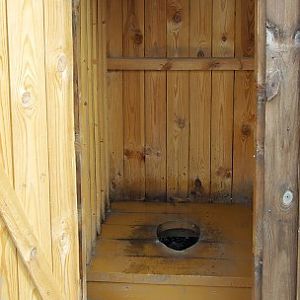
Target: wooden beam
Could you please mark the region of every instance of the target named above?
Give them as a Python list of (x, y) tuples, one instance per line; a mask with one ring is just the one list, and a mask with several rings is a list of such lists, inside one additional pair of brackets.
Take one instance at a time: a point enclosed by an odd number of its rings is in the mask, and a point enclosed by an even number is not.
[[(267, 44), (264, 50), (266, 61), (266, 68), (263, 74), (265, 83), (262, 87), (264, 91), (262, 99), (265, 103), (264, 119), (265, 123), (263, 144), (261, 145), (262, 157), (259, 163), (263, 163), (263, 213), (262, 217), (263, 235), (262, 262), (262, 299), (271, 299), (275, 300), (286, 299), (296, 299), (297, 293), (297, 252), (299, 207), (298, 186), (299, 148), (300, 131), (299, 124), (299, 107), (300, 87), (299, 83), (300, 59), (300, 2), (293, 0), (266, 0), (266, 17), (265, 28)], [(260, 68), (264, 70), (263, 62)]]
[(133, 70), (174, 71), (187, 71), (191, 70), (195, 71), (214, 70), (220, 70), (224, 71), (235, 70), (254, 70), (254, 59), (250, 58), (108, 58), (108, 70), (113, 70), (115, 71), (120, 70), (135, 71)]
[(48, 272), (51, 272), (51, 266), (47, 265), (48, 260), (45, 256), (41, 247), (37, 239), (33, 233), (33, 230), (23, 209), (20, 200), (11, 184), (9, 179), (4, 170), (0, 169), (0, 215), (3, 219), (18, 251), (33, 281), (43, 300), (50, 300), (65, 299), (63, 295), (61, 294), (58, 282), (62, 282), (58, 279), (56, 279)]

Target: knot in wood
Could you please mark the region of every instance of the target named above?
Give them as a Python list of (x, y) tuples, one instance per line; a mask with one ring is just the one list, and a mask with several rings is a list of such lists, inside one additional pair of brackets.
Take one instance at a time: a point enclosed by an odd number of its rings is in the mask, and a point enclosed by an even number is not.
[(28, 108), (32, 107), (33, 103), (31, 93), (29, 91), (25, 91), (27, 92), (24, 92), (21, 99), (22, 103), (22, 105), (24, 108)]
[(141, 32), (138, 30), (137, 30), (134, 35), (134, 43), (138, 45), (142, 44), (143, 40), (143, 36)]
[(57, 64), (57, 68), (58, 72), (62, 73), (63, 72), (64, 72), (67, 67), (67, 59), (65, 55), (63, 54), (59, 56)]
[(175, 14), (174, 14), (172, 19), (174, 23), (178, 23), (177, 24), (181, 22), (182, 20), (182, 15), (181, 11), (176, 11)]
[(251, 126), (247, 124), (243, 124), (241, 130), (243, 137), (247, 138), (247, 137), (251, 136), (251, 133), (252, 129), (251, 131)]

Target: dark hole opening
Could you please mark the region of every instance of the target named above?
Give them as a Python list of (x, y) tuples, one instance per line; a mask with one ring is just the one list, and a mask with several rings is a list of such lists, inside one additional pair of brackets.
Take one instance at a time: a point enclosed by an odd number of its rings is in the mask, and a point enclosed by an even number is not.
[(174, 221), (176, 222), (169, 222), (159, 225), (157, 231), (157, 236), (159, 241), (169, 248), (178, 251), (182, 251), (192, 246), (198, 242), (200, 234), (199, 228), (195, 224), (184, 222), (180, 222)]

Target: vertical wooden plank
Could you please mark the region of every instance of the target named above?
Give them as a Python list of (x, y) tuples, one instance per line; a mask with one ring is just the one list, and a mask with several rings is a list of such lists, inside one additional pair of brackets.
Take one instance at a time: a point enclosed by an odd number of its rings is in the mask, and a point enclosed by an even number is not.
[(235, 44), (235, 57), (254, 57), (255, 35), (255, 0), (236, 0), (236, 21)]
[(92, 0), (87, 0), (87, 35), (88, 71), (88, 78), (87, 76), (88, 84), (88, 122), (89, 132), (88, 130), (89, 138), (89, 146), (90, 180), (90, 188), (91, 216), (91, 235), (92, 243), (94, 243), (96, 239), (96, 185), (96, 181), (95, 144), (95, 127), (94, 104), (93, 81), (93, 64), (92, 60), (93, 56), (92, 49), (93, 28), (92, 19)]
[[(7, 1), (9, 42), (11, 91), (12, 125), (13, 150), (14, 158), (14, 175), (15, 189), (21, 201), (35, 234), (43, 248), (44, 254), (48, 259), (47, 263), (51, 266), (52, 264), (49, 188), (48, 153), (46, 113), (45, 66), (44, 28), (43, 1), (13, 1)], [(40, 297), (35, 289), (23, 264), (19, 263), (19, 281), (20, 299), (39, 299)]]
[[(109, 160), (110, 180), (110, 196), (112, 200), (121, 200), (123, 196), (123, 100), (122, 98), (123, 94), (122, 71), (117, 72), (108, 72), (107, 75), (108, 110), (108, 121), (109, 125), (108, 129), (109, 141), (109, 151), (110, 155)], [(110, 57), (122, 57), (122, 26), (123, 22), (122, 5), (122, 0), (107, 1), (107, 55)]]
[(255, 126), (256, 122), (255, 97), (255, 88), (254, 75), (252, 71), (237, 71), (235, 78), (235, 93), (234, 116), (234, 126), (233, 159), (233, 181), (232, 194), (233, 202), (251, 204), (253, 193), (253, 185), (255, 166), (254, 156), (255, 152)]
[(299, 140), (300, 136), (299, 121), (300, 79), (299, 75), (300, 47), (300, 2), (291, 0), (266, 0), (266, 26), (267, 34), (266, 57), (266, 70), (265, 74), (266, 82), (265, 129), (264, 154), (264, 205), (263, 226), (264, 230), (262, 295), (262, 299), (295, 299), (297, 295), (297, 242), (299, 210), (298, 185), (299, 151)]
[(82, 219), (82, 223), (85, 228), (82, 242), (87, 245), (85, 246), (87, 258), (87, 264), (90, 260), (91, 256), (91, 242), (92, 238), (91, 235), (92, 233), (91, 224), (90, 179), (89, 136), (88, 112), (89, 114), (88, 105), (88, 61), (87, 38), (87, 1), (80, 1), (80, 53), (81, 58), (80, 83), (80, 91), (81, 89), (79, 109), (80, 121), (80, 136), (81, 158), (82, 167), (81, 172), (81, 199), (82, 205), (81, 209)]
[(101, 204), (102, 200), (101, 183), (102, 178), (101, 169), (102, 166), (101, 161), (101, 146), (100, 123), (100, 99), (101, 94), (100, 83), (101, 79), (99, 77), (101, 53), (99, 47), (99, 29), (102, 24), (97, 23), (99, 22), (98, 13), (98, 4), (100, 5), (97, 0), (92, 0), (92, 61), (93, 95), (93, 109), (95, 128), (94, 127), (95, 145), (95, 189), (96, 187), (95, 196), (95, 204), (96, 230), (99, 235), (100, 233), (102, 214), (102, 208)]
[[(13, 167), (12, 163), (13, 159), (12, 154), (12, 145), (11, 118), (11, 104), (9, 79), (9, 64), (8, 60), (9, 56), (8, 49), (7, 14), (6, 11), (7, 7), (6, 0), (0, 2), (0, 37), (1, 35), (0, 44), (0, 113), (1, 117), (0, 122), (0, 168), (4, 169), (13, 184)], [(0, 276), (1, 280), (0, 293), (0, 299), (19, 299), (17, 259), (17, 252), (5, 226), (4, 222), (0, 218)]]
[[(212, 92), (211, 149), (211, 196), (214, 201), (231, 202), (232, 177), (232, 158), (233, 114), (233, 90), (234, 72), (228, 71), (214, 71), (212, 74)], [(216, 20), (213, 24), (213, 30), (212, 53), (214, 57), (234, 57), (235, 15), (235, 0), (215, 0), (213, 3), (213, 20)]]
[(72, 4), (68, 2), (44, 0), (46, 63), (47, 114), (49, 157), (49, 170), (51, 217), (52, 245), (53, 273), (56, 278), (61, 278), (65, 281), (61, 283), (62, 291), (66, 299), (78, 299), (80, 292), (79, 285), (78, 226), (76, 196), (76, 181), (74, 138), (74, 117), (73, 94), (73, 69), (72, 8)]
[[(125, 71), (123, 74), (123, 105), (124, 127), (124, 198), (134, 200), (144, 199), (145, 195), (145, 166), (144, 149), (145, 145), (144, 112), (144, 71)], [(123, 55), (129, 57), (144, 57), (144, 1), (132, 0), (123, 0)]]
[[(190, 138), (189, 161), (189, 193), (191, 198), (196, 199), (207, 199), (210, 195), (210, 133), (211, 111), (211, 72), (206, 72), (190, 71)], [(212, 1), (206, 1), (190, 0), (190, 57), (211, 57), (212, 26)]]
[(82, 188), (81, 184), (82, 180), (82, 157), (80, 140), (81, 118), (80, 114), (81, 108), (80, 104), (81, 100), (81, 16), (80, 1), (72, 1), (73, 13), (73, 56), (74, 66), (73, 70), (74, 86), (74, 114), (75, 136), (76, 167), (76, 179), (77, 197), (78, 219), (79, 259), (79, 266), (81, 285), (81, 298), (84, 300), (87, 294), (86, 275), (87, 275), (86, 268), (86, 260), (87, 256), (86, 251), (86, 227), (83, 221), (84, 216), (82, 208), (84, 205), (82, 202)]
[[(169, 200), (175, 200), (186, 199), (188, 192), (188, 174), (189, 142), (189, 71), (169, 71), (167, 74), (167, 155), (167, 192)], [(189, 54), (189, 1), (185, 0), (167, 0), (167, 53), (168, 57), (187, 57)]]
[[(146, 112), (145, 116), (146, 136), (145, 158), (146, 178), (146, 199), (166, 200), (166, 71), (147, 71), (145, 74), (145, 108)], [(166, 57), (167, 46), (166, 39), (166, 0), (145, 0), (145, 57)]]

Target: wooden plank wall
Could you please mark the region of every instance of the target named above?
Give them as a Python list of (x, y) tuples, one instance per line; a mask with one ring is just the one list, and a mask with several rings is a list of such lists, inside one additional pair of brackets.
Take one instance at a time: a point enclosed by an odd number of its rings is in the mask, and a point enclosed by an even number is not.
[[(112, 200), (158, 200), (179, 201), (188, 199), (192, 201), (234, 202), (251, 203), (254, 167), (255, 91), (253, 71), (227, 70), (222, 71), (198, 70), (167, 71), (167, 67), (159, 71), (138, 69), (131, 71), (113, 70), (108, 72), (108, 102), (110, 157), (110, 195)], [(111, 58), (233, 58), (254, 57), (254, 0), (143, 0), (107, 0), (107, 55)]]
[(80, 190), (79, 204), (80, 210), (80, 214), (81, 260), (82, 275), (84, 279), (86, 271), (86, 265), (90, 262), (94, 245), (97, 237), (101, 230), (101, 223), (105, 216), (105, 209), (109, 205), (108, 172), (107, 158), (108, 154), (107, 131), (106, 125), (107, 121), (106, 80), (106, 45), (105, 41), (106, 37), (105, 19), (106, 5), (105, 1), (90, 0), (86, 1), (81, 1), (77, 11), (73, 12), (74, 15), (78, 15), (77, 22), (74, 24), (75, 28), (76, 45), (74, 46), (76, 55), (77, 86), (75, 90), (75, 107), (77, 136), (77, 165), (78, 169), (77, 176), (77, 185)]
[[(78, 227), (76, 197), (76, 183), (74, 138), (73, 73), (72, 20), (72, 2), (47, 0), (29, 1), (5, 1), (0, 1), (0, 109), (1, 113), (0, 124), (0, 167), (5, 169), (13, 185), (30, 224), (34, 229), (33, 233), (38, 240), (47, 259), (45, 266), (49, 264), (55, 277), (64, 279), (59, 283), (64, 299), (80, 299), (80, 288), (78, 246)], [(41, 299), (11, 241), (4, 226), (1, 221), (0, 250), (0, 298), (9, 300), (28, 299)], [(48, 267), (46, 271), (51, 272)]]

